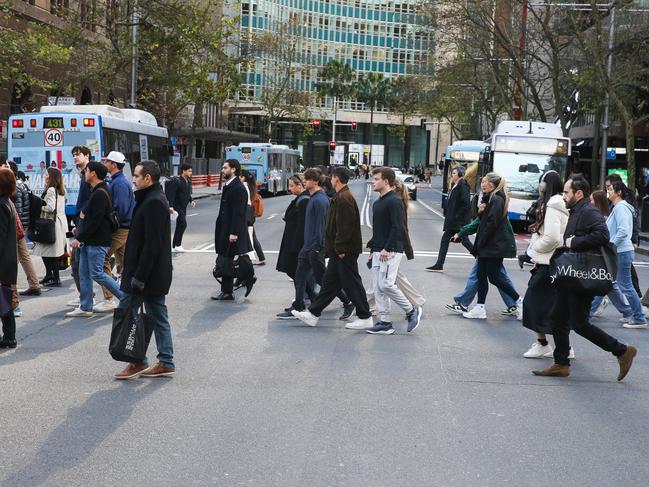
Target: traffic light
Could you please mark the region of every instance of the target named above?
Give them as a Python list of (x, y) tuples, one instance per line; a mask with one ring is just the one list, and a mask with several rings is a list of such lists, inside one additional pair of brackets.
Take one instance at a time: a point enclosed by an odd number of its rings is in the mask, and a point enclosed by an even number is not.
[(427, 119), (422, 118), (420, 121), (420, 125), (421, 129), (425, 130), (426, 128)]
[(351, 124), (351, 130), (355, 132), (356, 130), (357, 132), (358, 125), (359, 124), (355, 121), (352, 121)]
[(336, 146), (336, 142), (334, 141), (330, 141), (329, 144), (329, 149), (330, 153), (335, 153)]
[(312, 126), (315, 133), (320, 133), (321, 127), (321, 120), (317, 119), (313, 119), (315, 120), (312, 120)]

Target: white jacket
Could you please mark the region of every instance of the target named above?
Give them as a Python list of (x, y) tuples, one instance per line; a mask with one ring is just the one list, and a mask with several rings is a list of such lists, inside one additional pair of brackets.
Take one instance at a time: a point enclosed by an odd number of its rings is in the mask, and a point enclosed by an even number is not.
[(533, 235), (532, 240), (527, 250), (527, 253), (536, 264), (549, 265), (551, 257), (556, 249), (563, 245), (563, 237), (569, 216), (569, 212), (565, 205), (562, 195), (558, 194), (551, 197), (547, 204), (544, 220), (542, 226)]

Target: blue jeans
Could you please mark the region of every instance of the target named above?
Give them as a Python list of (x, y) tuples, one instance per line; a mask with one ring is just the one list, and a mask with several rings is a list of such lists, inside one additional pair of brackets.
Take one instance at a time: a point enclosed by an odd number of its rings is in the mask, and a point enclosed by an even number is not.
[[(145, 312), (154, 319), (154, 332), (158, 353), (157, 358), (160, 363), (166, 366), (175, 368), (173, 357), (173, 344), (171, 330), (168, 317), (168, 311), (165, 302), (165, 296), (144, 296), (121, 293), (124, 297), (120, 300), (119, 307), (126, 308), (131, 305), (132, 300), (136, 301), (143, 300)], [(142, 363), (146, 365), (149, 362), (145, 359)]]
[(120, 289), (116, 281), (104, 272), (104, 259), (110, 247), (83, 245), (80, 250), (79, 271), (80, 295), (80, 308), (85, 311), (93, 311), (93, 281), (106, 288), (115, 296), (120, 300), (124, 297), (124, 293)]
[[(469, 275), (466, 286), (463, 292), (455, 296), (454, 295), (454, 300), (466, 307), (470, 305), (478, 291), (478, 286), (477, 259), (476, 259)], [(516, 305), (516, 301), (505, 292), (498, 288), (498, 290), (505, 304), (508, 308)], [(500, 268), (500, 275), (504, 281), (508, 283), (512, 289), (513, 285), (503, 265)]]
[[(634, 256), (634, 251), (621, 252), (617, 254), (617, 263), (618, 267), (615, 284), (612, 291), (607, 295), (611, 302), (620, 313), (626, 318), (632, 317), (634, 323), (647, 323), (642, 309), (642, 305), (633, 285), (631, 268)], [(590, 312), (591, 317), (603, 299), (600, 295), (594, 299)]]

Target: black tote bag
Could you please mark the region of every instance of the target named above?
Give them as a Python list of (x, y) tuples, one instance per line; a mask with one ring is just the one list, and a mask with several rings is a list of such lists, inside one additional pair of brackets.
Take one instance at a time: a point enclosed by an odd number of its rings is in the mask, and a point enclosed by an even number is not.
[(9, 313), (13, 311), (12, 299), (13, 291), (10, 286), (0, 285), (0, 317), (3, 317)]
[(52, 244), (56, 243), (56, 230), (57, 218), (58, 196), (58, 191), (55, 191), (55, 207), (53, 215), (53, 219), (37, 217), (39, 218), (34, 218), (28, 230), (28, 237), (31, 241), (46, 244)]
[(146, 354), (154, 327), (154, 319), (150, 316), (144, 313), (143, 306), (140, 302), (139, 306), (133, 304), (125, 308), (118, 308), (114, 309), (113, 324), (110, 339), (109, 352), (113, 359), (117, 361), (128, 362), (141, 362), (145, 360)]
[(556, 250), (550, 261), (550, 274), (552, 282), (560, 292), (568, 292), (591, 296), (604, 296), (612, 290), (616, 281), (617, 267), (617, 257), (615, 247), (610, 243), (595, 250), (581, 252), (573, 251), (567, 248), (560, 248)]

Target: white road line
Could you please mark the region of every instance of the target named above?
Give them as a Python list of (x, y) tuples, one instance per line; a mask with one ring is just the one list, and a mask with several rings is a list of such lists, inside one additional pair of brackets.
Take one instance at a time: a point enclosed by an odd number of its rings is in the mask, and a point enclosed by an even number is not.
[(427, 209), (443, 219), (445, 218), (443, 214), (438, 211), (427, 204), (418, 199), (416, 201), (426, 208)]
[(187, 217), (191, 217), (199, 215), (199, 213), (195, 213), (187, 215)]
[(370, 229), (374, 228), (370, 222), (370, 204), (372, 189), (370, 184), (368, 184), (367, 187), (367, 204), (365, 210), (366, 216), (365, 221), (366, 219), (366, 224)]
[(267, 220), (270, 220), (276, 217), (277, 215), (277, 213), (273, 213), (272, 215), (267, 218)]

